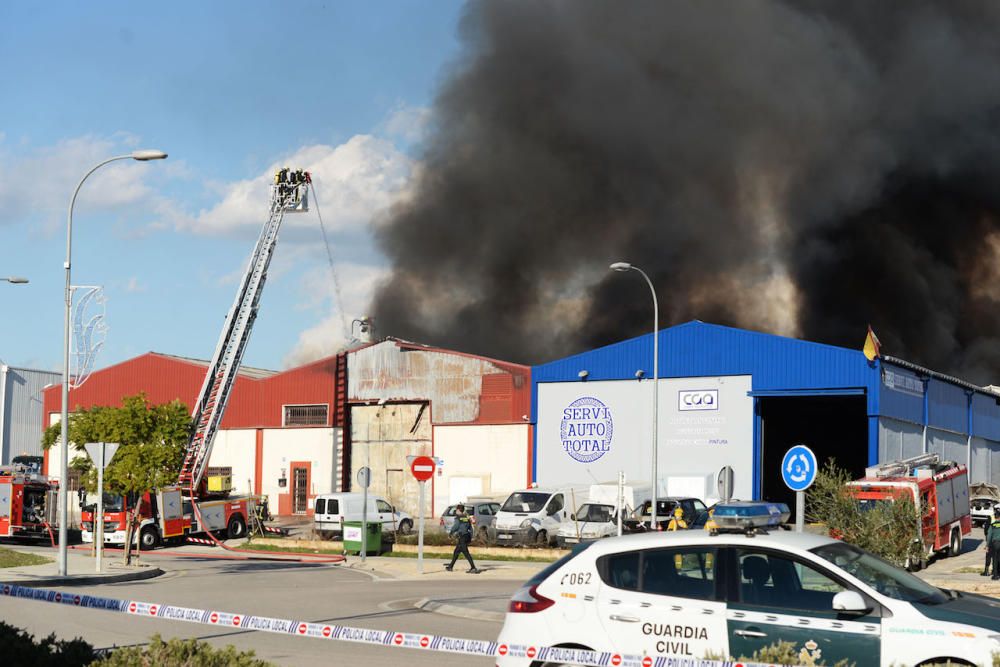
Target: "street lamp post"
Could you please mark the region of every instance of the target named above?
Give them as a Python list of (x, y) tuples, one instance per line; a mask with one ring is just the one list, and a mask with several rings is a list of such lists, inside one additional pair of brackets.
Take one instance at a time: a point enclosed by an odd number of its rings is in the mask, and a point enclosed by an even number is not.
[(10, 276), (8, 277), (0, 277), (0, 281), (4, 281), (13, 284), (26, 284), (30, 282), (27, 278), (15, 276)]
[(651, 530), (657, 530), (658, 439), (658, 304), (656, 292), (650, 279), (646, 273), (638, 267), (626, 262), (617, 262), (610, 265), (611, 270), (621, 272), (633, 270), (642, 275), (649, 287), (652, 297), (654, 309), (653, 334), (653, 405), (652, 466), (652, 487)]
[[(62, 386), (61, 399), (61, 430), (60, 479), (58, 499), (59, 513), (59, 539), (58, 572), (61, 577), (67, 575), (68, 476), (69, 443), (68, 438), (68, 407), (70, 372), (69, 361), (71, 338), (71, 318), (72, 298), (71, 275), (71, 250), (73, 207), (81, 187), (88, 177), (101, 167), (113, 161), (128, 159), (143, 161), (165, 159), (168, 154), (157, 150), (139, 150), (126, 155), (117, 156), (104, 160), (89, 170), (80, 181), (74, 191), (68, 208), (67, 227), (66, 258), (64, 263), (65, 277), (65, 289), (64, 293), (65, 307)], [(94, 520), (104, 520), (102, 516)]]

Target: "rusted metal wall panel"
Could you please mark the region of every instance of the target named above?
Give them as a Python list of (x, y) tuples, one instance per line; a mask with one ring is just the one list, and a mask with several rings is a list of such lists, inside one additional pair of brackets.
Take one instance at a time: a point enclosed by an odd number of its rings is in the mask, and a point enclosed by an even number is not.
[(423, 348), (390, 340), (351, 352), (348, 361), (348, 401), (361, 402), (427, 400), (433, 407), (434, 424), (485, 422), (520, 422), (523, 412), (517, 412), (530, 401), (530, 369), (470, 355), (432, 348)]

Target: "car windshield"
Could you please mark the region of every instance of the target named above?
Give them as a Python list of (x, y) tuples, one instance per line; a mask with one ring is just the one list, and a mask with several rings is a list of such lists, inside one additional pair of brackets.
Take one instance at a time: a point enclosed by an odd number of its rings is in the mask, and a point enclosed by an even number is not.
[(862, 499), (858, 501), (859, 508), (863, 512), (868, 512), (881, 505), (891, 504), (892, 500), (884, 499)]
[(880, 593), (897, 600), (929, 604), (940, 604), (950, 599), (943, 591), (873, 555), (854, 546), (843, 542), (836, 542), (810, 550), (815, 554), (849, 573)]
[(442, 516), (447, 517), (452, 517), (456, 514), (455, 513), (456, 506), (451, 506), (447, 507)]
[(604, 523), (612, 521), (612, 517), (614, 512), (614, 507), (610, 505), (585, 504), (580, 507), (576, 517), (578, 521), (585, 522), (597, 522)]
[(550, 494), (533, 492), (520, 492), (512, 494), (506, 501), (500, 511), (509, 512), (538, 512), (544, 507), (546, 502), (550, 498)]

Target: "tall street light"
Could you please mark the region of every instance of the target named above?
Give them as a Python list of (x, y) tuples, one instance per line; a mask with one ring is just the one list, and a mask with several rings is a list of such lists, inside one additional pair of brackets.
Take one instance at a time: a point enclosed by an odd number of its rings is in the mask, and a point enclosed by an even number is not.
[(27, 278), (15, 276), (11, 276), (9, 277), (0, 277), (0, 281), (3, 281), (14, 284), (26, 284), (30, 282)]
[(654, 311), (653, 330), (653, 418), (652, 441), (653, 446), (652, 453), (652, 487), (651, 530), (657, 530), (657, 510), (658, 452), (658, 304), (656, 292), (650, 279), (646, 273), (638, 267), (626, 262), (617, 262), (610, 265), (611, 270), (619, 272), (635, 271), (642, 275), (649, 287), (652, 295)]
[(80, 181), (73, 193), (68, 210), (66, 256), (64, 264), (65, 274), (65, 309), (62, 386), (61, 401), (61, 436), (59, 502), (59, 539), (58, 572), (61, 577), (67, 575), (68, 477), (69, 440), (68, 435), (68, 413), (71, 331), (70, 327), (72, 302), (71, 271), (71, 248), (73, 209), (79, 191), (88, 177), (101, 167), (113, 161), (129, 159), (144, 161), (166, 159), (167, 153), (156, 150), (139, 150), (131, 153), (106, 159), (89, 170)]

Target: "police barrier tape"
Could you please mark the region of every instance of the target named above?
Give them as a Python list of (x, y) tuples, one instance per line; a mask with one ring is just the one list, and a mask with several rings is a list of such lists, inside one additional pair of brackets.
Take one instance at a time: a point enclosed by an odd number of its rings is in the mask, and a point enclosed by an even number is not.
[(5, 584), (0, 587), (0, 594), (11, 597), (156, 618), (314, 638), (488, 657), (524, 658), (542, 661), (554, 661), (589, 667), (774, 667), (761, 663), (722, 661), (676, 656), (646, 656), (584, 650), (511, 644), (477, 640), (362, 628), (231, 613), (147, 602), (101, 597)]

